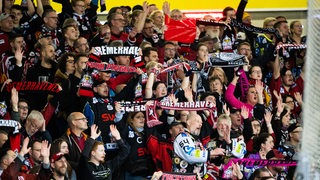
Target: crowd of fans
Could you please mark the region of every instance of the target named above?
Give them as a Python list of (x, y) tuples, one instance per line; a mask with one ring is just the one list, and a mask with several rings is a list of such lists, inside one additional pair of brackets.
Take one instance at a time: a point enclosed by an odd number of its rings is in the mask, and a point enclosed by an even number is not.
[[(62, 4), (62, 12), (58, 13), (51, 7), (49, 1), (41, 0), (23, 0), (21, 5), (14, 4), (14, 0), (0, 0), (0, 81), (1, 85), (0, 108), (0, 179), (124, 179), (128, 180), (157, 179), (164, 177), (208, 179), (294, 179), (296, 166), (275, 166), (270, 163), (265, 165), (240, 163), (239, 159), (248, 158), (253, 162), (261, 160), (286, 160), (291, 163), (298, 159), (303, 120), (302, 120), (304, 69), (306, 36), (302, 36), (304, 26), (298, 21), (287, 22), (285, 16), (266, 17), (262, 27), (255, 27), (251, 24), (252, 16), (244, 10), (248, 0), (241, 0), (237, 9), (225, 7), (222, 19), (215, 19), (209, 15), (197, 20), (194, 42), (188, 43), (176, 41), (166, 36), (167, 27), (165, 21), (177, 22), (189, 19), (178, 9), (170, 9), (169, 2), (164, 2), (161, 11), (156, 5), (145, 2), (141, 5), (112, 7), (105, 18), (106, 23), (102, 24), (97, 20), (97, 0), (53, 0)], [(96, 54), (96, 47), (140, 47), (138, 54)], [(242, 57), (243, 63), (236, 66), (221, 66), (211, 62), (219, 54), (231, 56), (230, 63), (233, 57)], [(136, 72), (124, 73), (114, 68), (96, 69), (89, 66), (90, 62), (119, 67), (133, 67)], [(193, 111), (187, 108), (172, 108), (179, 103), (192, 104), (199, 108)], [(202, 101), (210, 104), (210, 108), (200, 109)], [(59, 89), (52, 92), (45, 84), (53, 85)], [(161, 103), (172, 105), (166, 108), (159, 107)], [(124, 107), (129, 105), (142, 108), (129, 108)], [(31, 88), (31, 82), (38, 82)]]

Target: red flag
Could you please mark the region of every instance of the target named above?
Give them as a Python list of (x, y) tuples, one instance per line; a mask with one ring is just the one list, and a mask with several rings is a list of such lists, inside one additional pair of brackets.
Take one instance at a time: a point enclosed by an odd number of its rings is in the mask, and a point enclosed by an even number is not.
[(183, 20), (175, 20), (166, 15), (165, 18), (165, 24), (167, 28), (164, 33), (164, 37), (166, 41), (177, 41), (183, 43), (192, 43), (194, 40), (196, 36), (196, 21), (197, 20), (188, 18)]

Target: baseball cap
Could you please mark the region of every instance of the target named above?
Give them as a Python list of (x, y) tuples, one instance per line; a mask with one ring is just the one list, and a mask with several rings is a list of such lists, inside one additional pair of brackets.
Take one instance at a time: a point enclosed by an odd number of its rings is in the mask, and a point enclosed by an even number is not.
[(7, 13), (1, 13), (0, 16), (0, 21), (1, 21), (11, 16), (13, 19), (14, 17), (15, 16)]
[(50, 162), (53, 163), (54, 163), (54, 162), (59, 160), (63, 157), (67, 158), (67, 157), (64, 153), (60, 152), (59, 153), (53, 154), (51, 157)]
[(294, 132), (293, 131), (297, 128), (302, 126), (298, 123), (293, 123), (295, 124), (291, 124), (287, 129), (288, 133)]
[(176, 121), (178, 120), (174, 121), (170, 124), (169, 129), (170, 129), (175, 126), (179, 125), (183, 125), (185, 128), (185, 123), (181, 122), (183, 121)]
[(233, 107), (230, 109), (230, 113), (235, 113), (239, 111), (240, 113), (241, 111), (241, 109), (238, 109), (234, 107)]

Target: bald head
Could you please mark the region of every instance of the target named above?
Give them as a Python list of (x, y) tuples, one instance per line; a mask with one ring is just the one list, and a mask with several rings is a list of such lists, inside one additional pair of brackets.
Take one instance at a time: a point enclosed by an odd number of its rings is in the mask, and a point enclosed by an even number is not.
[(189, 113), (189, 116), (188, 114), (186, 125), (187, 123), (187, 128), (190, 132), (192, 134), (198, 136), (200, 134), (202, 125), (202, 120), (200, 116), (201, 115), (199, 115), (195, 113)]

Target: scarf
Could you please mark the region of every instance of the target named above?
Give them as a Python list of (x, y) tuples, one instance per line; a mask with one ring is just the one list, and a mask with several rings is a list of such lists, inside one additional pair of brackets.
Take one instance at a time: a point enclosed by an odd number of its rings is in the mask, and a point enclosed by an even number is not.
[(15, 87), (17, 91), (48, 91), (53, 93), (57, 93), (61, 91), (61, 90), (57, 84), (50, 83), (46, 82), (36, 82), (27, 81), (23, 82), (13, 82), (9, 83), (6, 87), (7, 91), (10, 92), (13, 87)]

